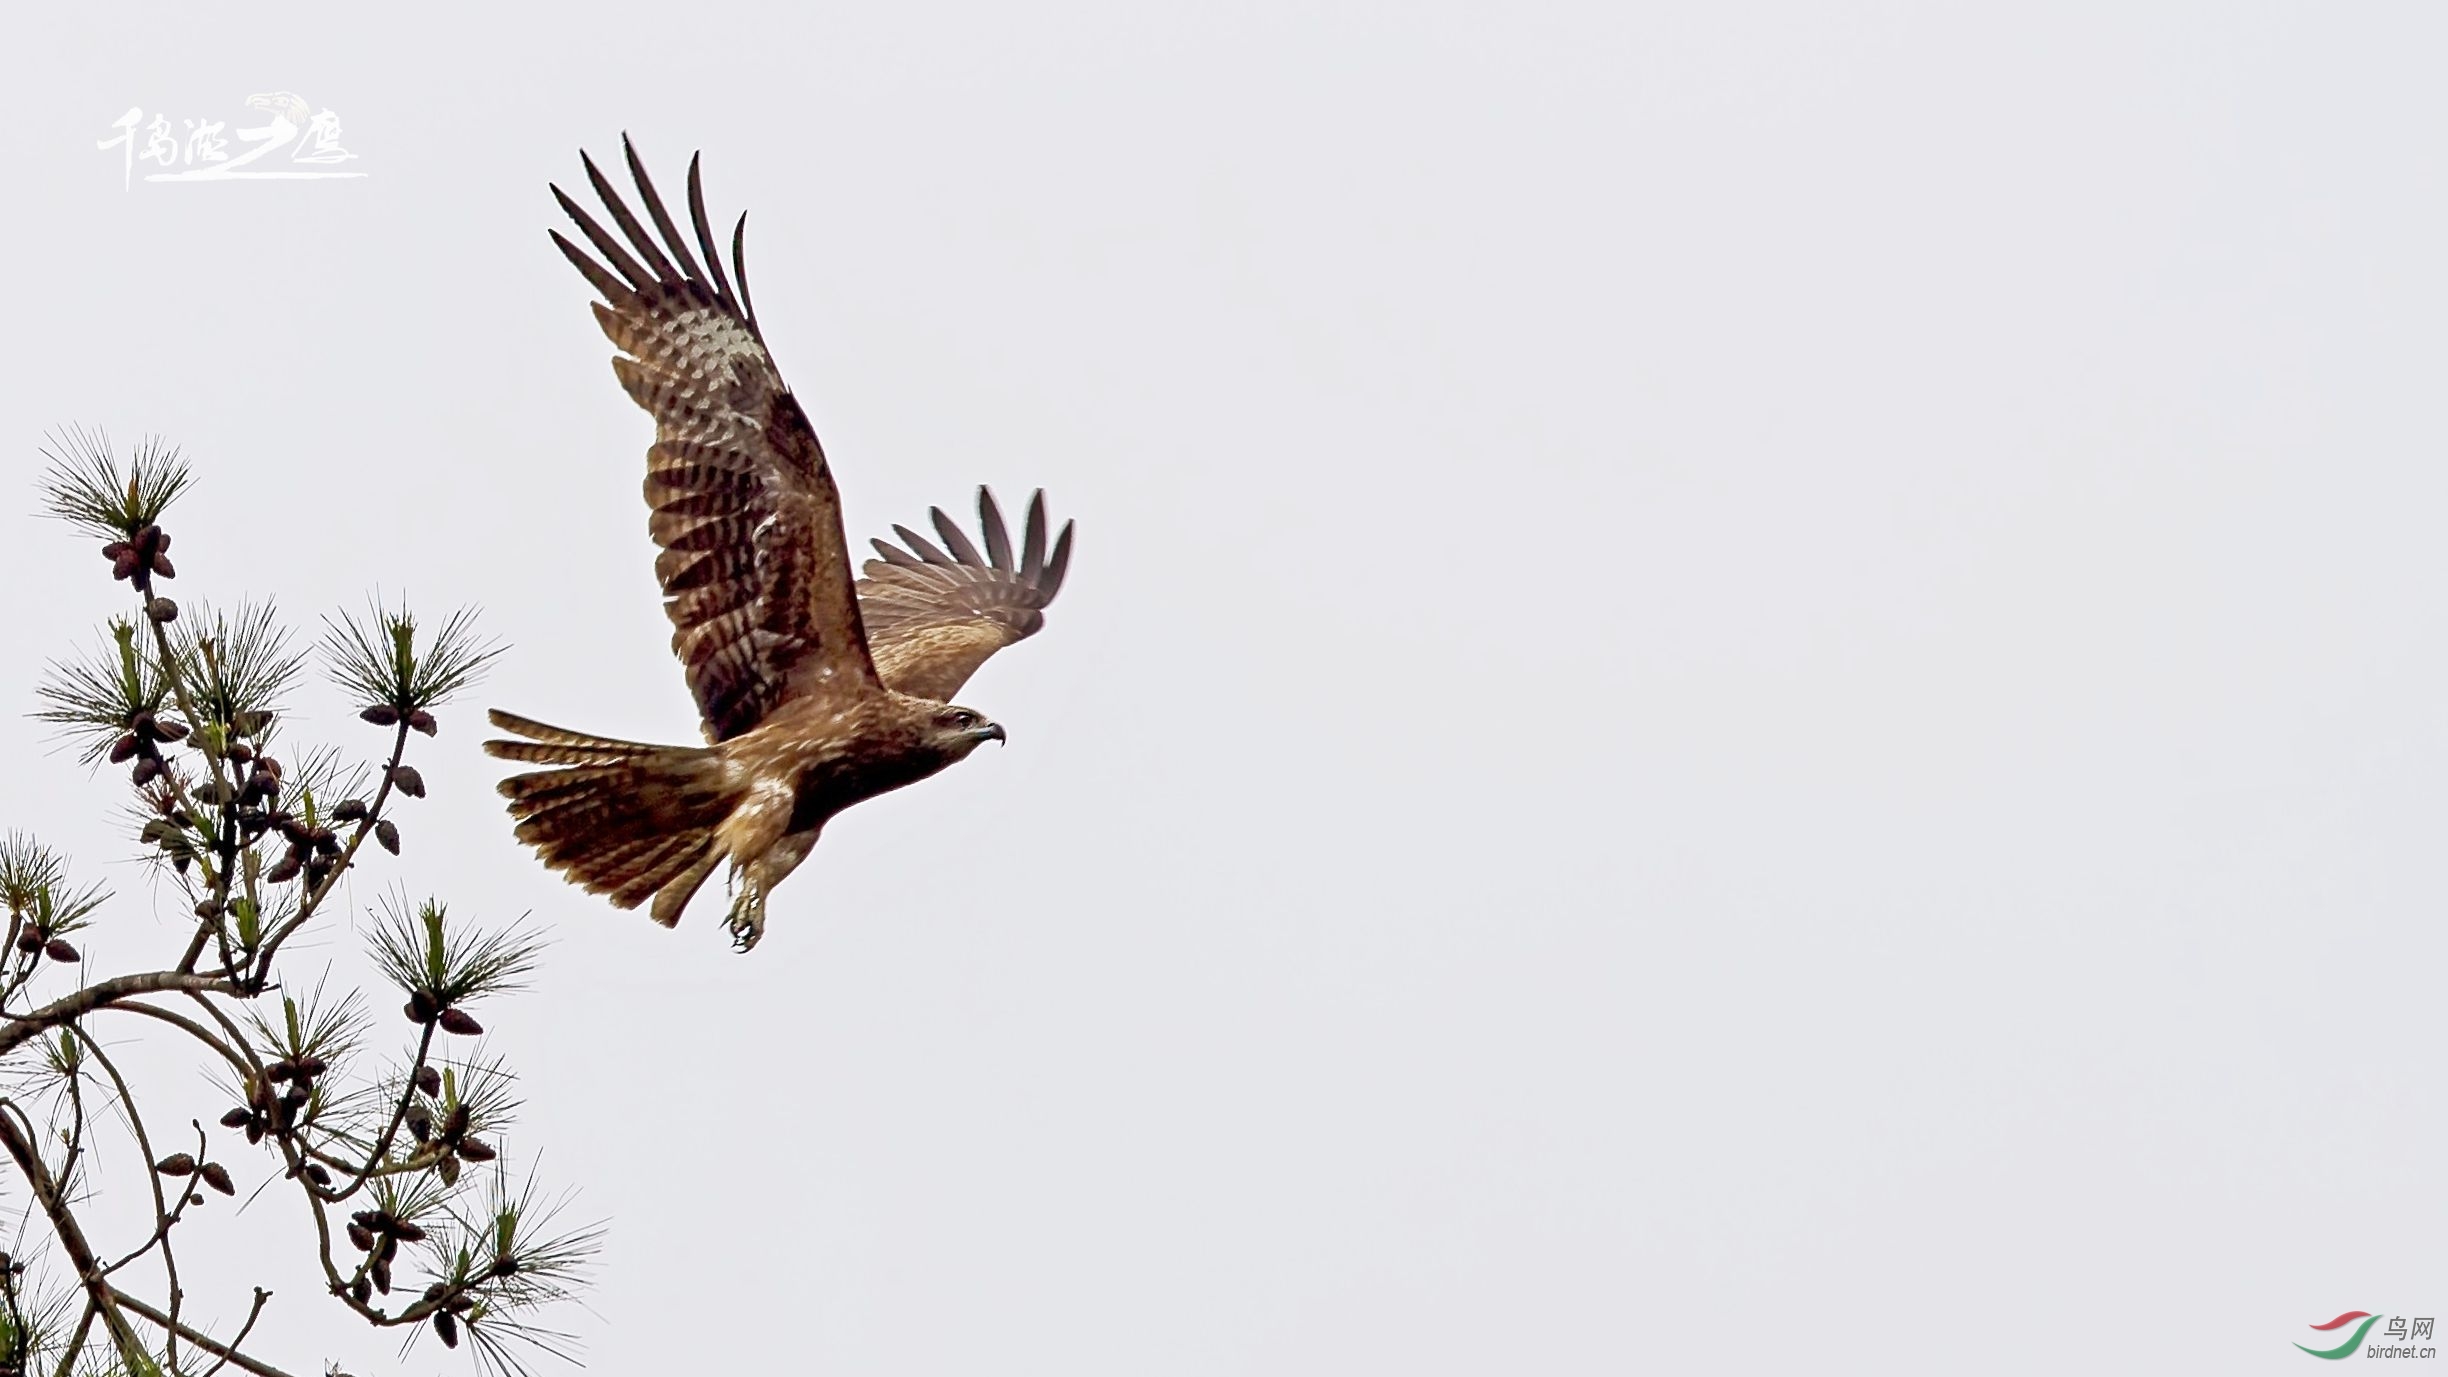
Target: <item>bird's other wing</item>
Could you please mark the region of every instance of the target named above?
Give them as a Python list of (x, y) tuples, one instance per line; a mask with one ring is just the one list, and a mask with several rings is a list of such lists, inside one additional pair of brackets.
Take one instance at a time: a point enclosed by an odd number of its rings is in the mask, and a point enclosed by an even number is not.
[(766, 349), (747, 293), (743, 214), (732, 239), (733, 288), (707, 221), (696, 158), (688, 166), (688, 202), (701, 268), (624, 136), (626, 162), (655, 234), (649, 232), (591, 160), (582, 155), (587, 177), (619, 232), (617, 239), (556, 185), (552, 194), (596, 253), (592, 256), (555, 231), (554, 242), (603, 297), (593, 313), (621, 354), (612, 361), (624, 389), (656, 421), (644, 488), (672, 638), (710, 741), (726, 740), (752, 728), (788, 696), (873, 693), (880, 687), (860, 623), (836, 489), (817, 436)]
[(902, 544), (873, 540), (880, 558), (866, 561), (857, 590), (874, 660), (885, 684), (896, 691), (944, 702), (996, 651), (1036, 632), (1043, 624), (1043, 612), (1060, 588), (1071, 552), (1073, 525), (1067, 520), (1049, 552), (1043, 491), (1032, 497), (1017, 561), (1002, 514), (987, 489), (980, 487), (979, 512), (984, 551), (940, 508), (930, 510), (942, 547), (906, 527), (893, 527)]

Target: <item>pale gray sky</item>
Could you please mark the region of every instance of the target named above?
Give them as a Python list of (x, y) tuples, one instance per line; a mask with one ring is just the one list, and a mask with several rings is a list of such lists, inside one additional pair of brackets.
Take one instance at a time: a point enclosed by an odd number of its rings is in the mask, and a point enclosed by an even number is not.
[[(511, 1144), (614, 1230), (590, 1311), (567, 1312), (599, 1371), (917, 1374), (2300, 1371), (2313, 1320), (2448, 1311), (2442, 1081), (2448, 634), (2438, 597), (2448, 343), (2447, 22), (2433, 6), (735, 6), (695, 3), (386, 11), (124, 4), (20, 14), (0, 63), (12, 308), (0, 341), (0, 511), (29, 512), (39, 436), (69, 421), (178, 441), (207, 478), (175, 521), (183, 596), (269, 594), (304, 622), (377, 586), (436, 611), (474, 599), (514, 649), (432, 745), (405, 857), (358, 880), (359, 909), (394, 878), (471, 912), (533, 915), (556, 936), (538, 991), (485, 1012), (530, 1101)], [(544, 188), (631, 131), (668, 187), (700, 147), (717, 216), (744, 209), (765, 332), (831, 448), (854, 534), (1041, 483), (1082, 534), (1046, 634), (997, 659), (963, 696), (1009, 725), (1011, 745), (837, 821), (742, 959), (703, 911), (674, 935), (558, 883), (512, 842), (477, 744), (485, 704), (615, 735), (688, 741), (694, 722), (655, 597), (638, 488), (649, 423), (618, 391)], [(37, 826), (127, 895), (95, 958), (139, 961), (185, 931), (99, 819), (114, 794), (25, 721), (39, 667), (118, 605), (98, 559), (53, 525), (14, 515), (0, 553), (16, 621), (0, 666), (0, 823)], [(107, 127), (124, 109), (241, 121), (247, 94), (286, 88), (340, 115), (362, 181), (123, 186)], [(403, 1361), (319, 1298), (282, 1213), (272, 1351), (362, 1374), (465, 1371), (430, 1342)], [(190, 1284), (197, 1314), (235, 1317), (258, 1265), (221, 1215), (231, 1268)], [(376, 744), (324, 694), (308, 730)], [(161, 1094), (220, 1108), (190, 1072), (164, 1067)], [(341, 933), (306, 955), (355, 969)]]

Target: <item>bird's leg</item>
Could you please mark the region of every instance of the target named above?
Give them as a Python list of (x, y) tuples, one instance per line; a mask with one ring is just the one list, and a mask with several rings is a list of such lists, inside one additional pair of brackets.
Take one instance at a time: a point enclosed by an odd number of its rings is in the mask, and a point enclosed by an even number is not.
[(764, 932), (767, 900), (772, 891), (807, 855), (817, 840), (817, 830), (812, 828), (805, 831), (783, 834), (757, 848), (745, 862), (735, 862), (730, 875), (736, 896), (725, 921), (738, 951), (745, 952), (756, 946)]
[(731, 933), (736, 950), (745, 953), (757, 944), (764, 932), (766, 890), (752, 872), (741, 877), (736, 897), (726, 919), (726, 926)]
[(776, 777), (756, 780), (717, 831), (718, 842), (731, 859), (730, 878), (735, 897), (725, 920), (736, 950), (744, 953), (752, 949), (764, 935), (766, 898), (787, 867), (778, 872), (772, 866), (773, 852), (788, 849), (788, 823), (796, 792), (791, 780)]

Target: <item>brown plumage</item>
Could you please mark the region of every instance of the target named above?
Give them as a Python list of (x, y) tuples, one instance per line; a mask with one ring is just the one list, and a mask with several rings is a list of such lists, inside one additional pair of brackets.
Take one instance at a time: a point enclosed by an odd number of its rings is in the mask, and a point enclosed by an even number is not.
[(949, 552), (901, 525), (893, 527), (903, 545), (871, 540), (881, 558), (867, 561), (856, 590), (871, 656), (884, 682), (894, 690), (945, 702), (993, 652), (1035, 633), (1064, 576), (1071, 549), (1071, 526), (1067, 523), (1049, 555), (1046, 549), (1046, 518), (1042, 491), (1031, 499), (1020, 558), (1014, 560), (1002, 514), (987, 489), (979, 489), (979, 522), (988, 547), (984, 555), (940, 508), (930, 509), (931, 519)]
[(1050, 546), (1042, 492), (1031, 500), (1018, 556), (992, 494), (979, 490), (981, 548), (939, 508), (930, 512), (941, 546), (900, 525), (854, 585), (834, 478), (812, 427), (767, 352), (748, 294), (740, 217), (727, 276), (706, 216), (696, 159), (689, 164), (688, 205), (697, 253), (684, 240), (625, 139), (628, 167), (654, 234), (584, 154), (585, 173), (619, 232), (612, 234), (556, 186), (552, 193), (596, 254), (550, 236), (604, 299), (592, 309), (620, 353), (612, 365), (625, 390), (656, 421), (645, 486), (658, 578), (707, 746), (658, 746), (569, 732), (496, 710), (491, 722), (519, 739), (486, 742), (496, 757), (549, 767), (503, 781), (519, 838), (573, 882), (671, 926), (716, 866), (727, 862), (738, 894), (727, 923), (743, 951), (762, 936), (766, 896), (811, 850), (825, 821), (856, 802), (933, 775), (1005, 731), (949, 699), (992, 653), (1037, 631), (1067, 569), (1073, 528), (1067, 522)]

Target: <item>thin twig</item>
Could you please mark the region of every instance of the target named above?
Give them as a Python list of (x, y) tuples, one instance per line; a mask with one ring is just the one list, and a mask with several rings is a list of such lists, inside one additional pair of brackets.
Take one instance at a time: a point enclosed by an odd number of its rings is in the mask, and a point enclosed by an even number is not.
[[(186, 1324), (173, 1322), (169, 1316), (131, 1295), (113, 1290), (112, 1296), (116, 1303), (132, 1313), (166, 1329), (171, 1329), (198, 1347), (257, 1377), (293, 1377), (289, 1373), (240, 1352), (233, 1345), (225, 1344)], [(258, 1292), (267, 1298), (270, 1293)]]
[(426, 1065), (436, 1029), (434, 1024), (426, 1024), (424, 1028), (399, 1102), (371, 1151), (362, 1170), (351, 1170), (359, 1179), (347, 1189), (332, 1196), (335, 1203), (346, 1200), (375, 1176), (384, 1174), (384, 1160), (418, 1093), (415, 1084), (416, 1073)]
[[(207, 722), (196, 710), (179, 661), (170, 644), (164, 624), (147, 614), (143, 617), (151, 629), (155, 650), (167, 681), (191, 730), (201, 730)], [(214, 831), (216, 836), (226, 835), (232, 824), (232, 810), (226, 800), (235, 796), (222, 771), (227, 763), (219, 753), (204, 753), (216, 791), (225, 801), (216, 810), (221, 826)], [(175, 770), (165, 768), (161, 773), (177, 802), (201, 828), (205, 819), (183, 787)], [(218, 926), (218, 919), (199, 919), (199, 928), (178, 968), (182, 973), (191, 972), (209, 932)], [(228, 878), (200, 856), (196, 862), (217, 899), (226, 903)], [(150, 571), (141, 570), (134, 582), (139, 597), (150, 602)]]
[(253, 1298), (248, 1317), (228, 1344), (228, 1351), (220, 1354), (212, 1366), (206, 1369), (199, 1377), (212, 1377), (225, 1365), (233, 1361), (264, 1309), (272, 1294), (269, 1290), (259, 1286), (254, 1289)]
[(181, 1015), (137, 999), (127, 999), (105, 1007), (112, 1011), (139, 1014), (172, 1024), (220, 1054), (240, 1076), (254, 1074), (250, 1062), (209, 1030)]
[(98, 1302), (89, 1295), (83, 1310), (82, 1315), (63, 1352), (56, 1377), (70, 1377), (93, 1321), (98, 1313)]
[(27, 1127), (21, 1129), (15, 1103), (0, 1099), (0, 1144), (13, 1158), (50, 1221), (85, 1290), (99, 1308), (114, 1343), (123, 1355), (142, 1352), (142, 1345), (120, 1309), (120, 1297), (108, 1281), (81, 1226), (34, 1145)]
[(251, 988), (261, 990), (269, 977), (273, 959), (281, 945), (314, 916), (320, 904), (351, 868), (356, 854), (381, 821), (384, 808), (392, 792), (398, 768), (404, 758), (410, 727), (405, 717), (396, 727), (394, 747), (366, 816), (360, 820), (347, 845), (322, 883), (302, 898), (298, 912), (265, 939), (255, 960)]
[[(153, 1164), (158, 1161), (134, 1097), (124, 1078), (98, 1042), (73, 1023), (70, 1028), (105, 1070), (117, 1090), (122, 1108), (137, 1142), (155, 1202), (157, 1220), (155, 1232), (146, 1243), (103, 1269), (106, 1276), (114, 1274), (150, 1251), (157, 1243), (164, 1246), (166, 1260), (168, 1231), (176, 1219), (176, 1213), (169, 1208), (160, 1184), (160, 1176)], [(171, 1285), (175, 1294), (177, 1285), (174, 1261), (170, 1266)], [(185, 1196), (182, 1190), (182, 1209)]]

